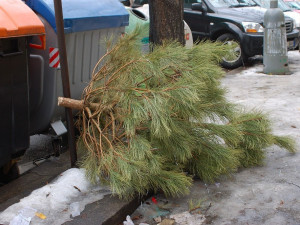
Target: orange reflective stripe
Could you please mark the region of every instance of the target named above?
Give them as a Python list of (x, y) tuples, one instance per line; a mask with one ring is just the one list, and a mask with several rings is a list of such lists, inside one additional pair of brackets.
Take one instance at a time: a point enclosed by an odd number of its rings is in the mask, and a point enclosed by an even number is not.
[(29, 46), (32, 48), (44, 50), (46, 49), (46, 35), (40, 35), (39, 38), (41, 42), (41, 45), (35, 44), (30, 43)]

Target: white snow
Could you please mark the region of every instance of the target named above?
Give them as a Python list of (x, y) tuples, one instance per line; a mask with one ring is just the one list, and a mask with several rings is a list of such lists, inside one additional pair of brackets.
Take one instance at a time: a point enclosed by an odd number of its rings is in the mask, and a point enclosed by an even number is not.
[(44, 221), (36, 216), (34, 216), (31, 221), (30, 225), (37, 225), (41, 224), (46, 225), (61, 224), (72, 219), (69, 217), (72, 213), (70, 209), (70, 205), (75, 202), (77, 206), (79, 205), (80, 212), (83, 211), (86, 205), (99, 200), (103, 198), (105, 195), (110, 193), (109, 188), (105, 186), (93, 185), (87, 180), (84, 169), (71, 168), (63, 173), (53, 182), (32, 192), (29, 196), (22, 199), (17, 203), (4, 210), (0, 215), (0, 224), (8, 224), (13, 218), (17, 216), (19, 211), (23, 209), (30, 208), (36, 209), (38, 213), (42, 213), (47, 217)]

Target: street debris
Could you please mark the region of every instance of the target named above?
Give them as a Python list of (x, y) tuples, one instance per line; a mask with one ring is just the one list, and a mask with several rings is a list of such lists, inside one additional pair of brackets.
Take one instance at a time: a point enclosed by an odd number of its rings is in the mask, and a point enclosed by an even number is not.
[(170, 218), (175, 220), (176, 224), (181, 225), (200, 225), (204, 223), (205, 221), (206, 220), (204, 215), (200, 214), (192, 214), (186, 211), (186, 212), (181, 213), (172, 215), (170, 215)]
[[(123, 225), (135, 225), (132, 220), (130, 216), (128, 214), (126, 217), (126, 221), (123, 221)], [(139, 225), (148, 225), (150, 224), (144, 223), (139, 223)]]
[(45, 220), (47, 218), (46, 215), (45, 215), (42, 213), (36, 212), (35, 215), (36, 216), (43, 220)]
[(31, 221), (31, 219), (35, 216), (36, 211), (38, 210), (28, 207), (21, 209), (15, 217), (10, 221), (9, 225), (29, 225)]
[(128, 214), (126, 217), (126, 221), (123, 222), (123, 225), (134, 225), (133, 221), (132, 221), (130, 216)]
[(188, 201), (189, 212), (191, 213), (195, 211), (200, 209), (201, 206), (203, 201), (204, 201), (204, 199), (196, 200), (198, 201), (191, 199)]
[(174, 219), (165, 219), (160, 223), (158, 224), (161, 225), (172, 225), (176, 222), (175, 221)]
[(148, 204), (144, 204), (146, 203), (142, 204), (141, 204), (139, 208), (138, 207), (137, 212), (141, 214), (142, 216), (142, 218), (158, 220), (159, 223), (161, 219), (161, 216), (165, 216), (169, 214), (170, 212), (167, 210), (163, 209), (157, 204), (152, 203)]
[(162, 222), (162, 219), (160, 215), (159, 217), (155, 217), (154, 220), (157, 224), (158, 223)]
[(74, 186), (73, 187), (79, 191), (80, 193), (81, 191), (78, 187)]

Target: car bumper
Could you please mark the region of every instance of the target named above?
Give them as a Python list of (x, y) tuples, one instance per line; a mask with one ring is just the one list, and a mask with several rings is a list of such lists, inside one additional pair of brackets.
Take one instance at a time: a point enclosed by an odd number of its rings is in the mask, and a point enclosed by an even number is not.
[[(243, 34), (241, 44), (244, 54), (248, 56), (249, 57), (256, 55), (262, 55), (263, 53), (263, 33), (257, 34), (250, 34), (246, 33), (248, 34)], [(299, 40), (299, 33), (298, 29), (294, 29), (292, 32), (288, 33), (287, 34), (287, 40), (289, 43), (293, 42), (293, 45), (289, 45), (288, 48), (288, 50), (292, 50), (296, 48), (298, 46)]]

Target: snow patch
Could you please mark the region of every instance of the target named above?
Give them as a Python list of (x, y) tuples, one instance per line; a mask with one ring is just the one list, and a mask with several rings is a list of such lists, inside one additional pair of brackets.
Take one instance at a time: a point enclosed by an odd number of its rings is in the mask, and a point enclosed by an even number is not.
[(4, 210), (0, 215), (0, 223), (7, 224), (17, 216), (22, 209), (30, 207), (37, 210), (37, 212), (44, 214), (47, 218), (43, 220), (35, 216), (31, 221), (31, 225), (37, 225), (41, 224), (46, 225), (60, 224), (72, 220), (70, 216), (72, 212), (69, 206), (76, 201), (77, 206), (77, 210), (83, 211), (86, 205), (104, 198), (104, 195), (110, 194), (109, 188), (107, 186), (93, 185), (88, 181), (85, 175), (85, 170), (83, 169), (72, 168), (61, 174), (56, 180), (49, 184), (32, 192), (29, 196), (22, 199), (17, 203)]

